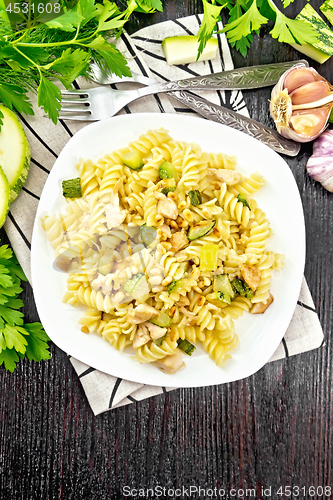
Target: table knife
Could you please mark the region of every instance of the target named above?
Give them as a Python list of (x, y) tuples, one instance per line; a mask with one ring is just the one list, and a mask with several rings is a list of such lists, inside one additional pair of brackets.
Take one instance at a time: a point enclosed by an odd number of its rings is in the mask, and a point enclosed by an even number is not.
[(237, 130), (245, 133), (253, 137), (277, 152), (290, 156), (296, 156), (300, 150), (300, 144), (291, 140), (284, 138), (274, 130), (254, 120), (222, 106), (214, 104), (207, 100), (189, 92), (181, 91), (176, 91), (168, 93), (172, 97), (176, 99), (206, 118), (228, 126)]

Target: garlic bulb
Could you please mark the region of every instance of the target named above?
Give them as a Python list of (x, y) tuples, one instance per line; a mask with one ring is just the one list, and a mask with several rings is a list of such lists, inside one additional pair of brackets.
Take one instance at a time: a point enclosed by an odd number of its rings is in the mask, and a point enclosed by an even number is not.
[(313, 140), (317, 137), (325, 130), (327, 123), (333, 104), (333, 88), (331, 84), (320, 75), (315, 69), (296, 64), (282, 75), (272, 91), (270, 105), (270, 113), (275, 123), (278, 132), (283, 136), (298, 142), (308, 142)]
[(321, 183), (324, 188), (333, 193), (333, 130), (330, 129), (325, 131), (314, 143), (313, 148), (313, 153), (307, 163), (307, 171), (312, 178)]

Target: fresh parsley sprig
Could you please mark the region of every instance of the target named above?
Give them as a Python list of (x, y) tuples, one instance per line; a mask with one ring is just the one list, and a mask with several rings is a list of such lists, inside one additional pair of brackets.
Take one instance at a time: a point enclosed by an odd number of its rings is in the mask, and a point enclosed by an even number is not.
[(19, 297), (22, 291), (21, 282), (27, 280), (16, 258), (11, 249), (5, 244), (0, 247), (0, 367), (3, 363), (5, 368), (11, 372), (14, 371), (19, 360), (26, 357), (31, 361), (39, 361), (50, 358), (47, 341), (50, 340), (43, 328), (39, 322), (27, 324), (24, 323), (24, 314), (19, 310), (24, 306), (23, 302)]
[(44, 108), (45, 112), (56, 124), (59, 114), (61, 95), (54, 81), (58, 80), (67, 88), (71, 88), (72, 82), (80, 75), (88, 75), (89, 63), (93, 58), (105, 73), (113, 73), (119, 76), (130, 76), (130, 71), (124, 56), (109, 39), (118, 37), (129, 18), (134, 11), (149, 13), (162, 9), (161, 0), (129, 0), (125, 3), (126, 9), (121, 11), (114, 2), (107, 0), (78, 0), (74, 7), (70, 9), (65, 6), (73, 4), (60, 0), (64, 13), (43, 23), (30, 16), (25, 24), (13, 31), (6, 10), (4, 0), (0, 0), (0, 101), (11, 110), (30, 115), (34, 114), (28, 91), (37, 93), (38, 105)]
[[(204, 8), (204, 14), (202, 24), (198, 34), (200, 43), (199, 50), (199, 56), (208, 40), (214, 32), (221, 33), (225, 32), (231, 45), (236, 47), (237, 50), (245, 57), (251, 42), (252, 42), (254, 33), (258, 34), (261, 27), (269, 22), (273, 24), (272, 30), (270, 32), (271, 36), (281, 42), (303, 44), (313, 44), (317, 39), (317, 35), (316, 31), (310, 24), (300, 20), (289, 19), (276, 5), (273, 0), (202, 0)], [(228, 21), (223, 30), (218, 31), (216, 25), (223, 9), (227, 9), (229, 16)], [(287, 7), (295, 0), (283, 0), (283, 8)]]

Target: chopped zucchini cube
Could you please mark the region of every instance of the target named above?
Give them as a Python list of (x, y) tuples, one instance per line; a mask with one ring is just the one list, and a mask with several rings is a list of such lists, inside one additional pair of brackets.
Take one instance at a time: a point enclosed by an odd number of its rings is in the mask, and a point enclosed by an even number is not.
[(125, 166), (126, 166), (134, 170), (138, 170), (142, 168), (144, 164), (142, 159), (139, 153), (133, 152), (127, 152), (122, 156), (122, 160)]

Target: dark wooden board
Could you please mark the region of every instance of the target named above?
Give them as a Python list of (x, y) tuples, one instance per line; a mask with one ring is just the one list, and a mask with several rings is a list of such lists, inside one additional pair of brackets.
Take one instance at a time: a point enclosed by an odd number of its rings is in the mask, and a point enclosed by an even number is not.
[[(213, 387), (177, 390), (94, 417), (78, 379), (65, 353), (51, 344), (52, 360), (40, 363), (21, 362), (13, 375), (0, 367), (0, 500), (46, 499), (59, 500), (97, 500), (125, 498), (123, 487), (144, 489), (160, 486), (161, 498), (171, 498), (178, 493), (167, 488), (189, 488), (177, 498), (187, 498), (191, 488), (222, 488), (227, 493), (223, 498), (289, 498), (278, 494), (278, 487), (295, 487), (290, 498), (322, 498), (320, 489), (313, 491), (310, 486), (333, 486), (332, 467), (333, 399), (332, 376), (332, 329), (333, 319), (332, 290), (333, 196), (308, 177), (305, 167), (312, 145), (303, 146), (297, 158), (287, 160), (298, 184), (303, 202), (307, 234), (307, 257), (305, 273), (325, 334), (325, 344), (322, 348), (268, 364), (253, 376), (237, 382)], [(270, 38), (267, 27), (260, 38), (256, 37), (246, 60), (232, 49), (235, 65), (240, 66), (296, 59), (300, 56), (290, 47)], [(128, 28), (130, 32), (151, 23), (202, 12), (200, 0), (164, 0), (165, 12), (149, 16), (138, 15)], [(268, 112), (269, 89), (244, 93), (251, 117), (272, 126)], [(38, 320), (31, 287), (26, 284), (23, 297), (27, 322)], [(319, 68), (322, 75), (333, 81), (333, 58)], [(287, 8), (290, 16), (294, 16), (306, 2), (302, 0)], [(193, 490), (191, 498), (204, 498), (204, 493)], [(312, 5), (318, 9), (321, 0), (312, 0)], [(233, 496), (233, 488), (245, 490)], [(6, 243), (6, 236), (1, 229), (0, 238)]]

